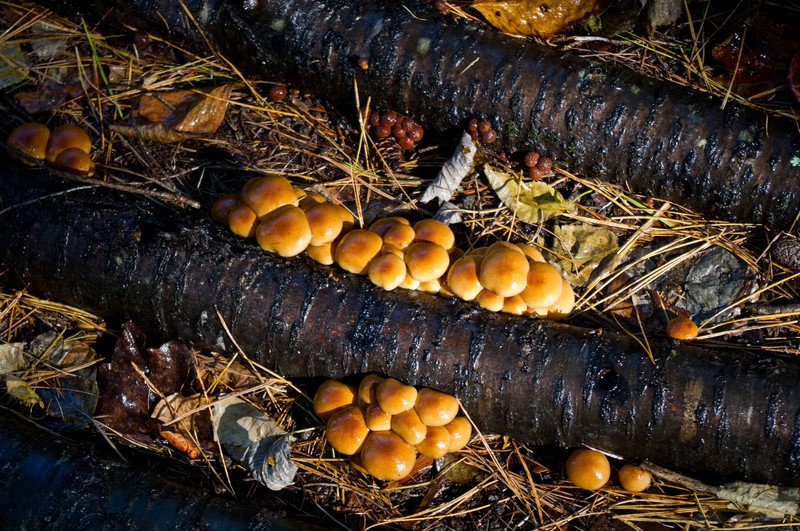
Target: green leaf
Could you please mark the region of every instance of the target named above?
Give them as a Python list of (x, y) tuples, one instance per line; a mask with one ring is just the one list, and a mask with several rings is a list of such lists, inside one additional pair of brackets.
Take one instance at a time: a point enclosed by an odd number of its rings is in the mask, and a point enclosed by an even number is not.
[(489, 184), (507, 208), (513, 212), (520, 220), (533, 224), (541, 223), (559, 214), (573, 210), (574, 206), (570, 202), (566, 201), (560, 193), (548, 184), (541, 182), (523, 182), (518, 176), (495, 169), (486, 163), (483, 168)]

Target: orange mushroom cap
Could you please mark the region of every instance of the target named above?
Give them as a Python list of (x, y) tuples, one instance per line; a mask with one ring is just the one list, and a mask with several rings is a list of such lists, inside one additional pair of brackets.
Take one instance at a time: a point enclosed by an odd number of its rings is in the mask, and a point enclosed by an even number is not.
[(338, 452), (345, 455), (351, 455), (359, 452), (369, 432), (365, 420), (363, 411), (356, 406), (348, 406), (333, 414), (328, 420), (326, 427), (326, 437), (330, 445)]
[(212, 220), (220, 224), (228, 224), (228, 214), (232, 208), (240, 204), (240, 199), (238, 194), (226, 194), (219, 197), (212, 205), (210, 213)]
[(516, 315), (523, 315), (528, 309), (527, 305), (520, 295), (514, 295), (516, 296), (508, 297), (504, 298), (503, 306), (501, 311), (505, 313)]
[(545, 262), (531, 262), (529, 272), (527, 276), (527, 286), (520, 294), (529, 307), (538, 308), (546, 308), (554, 304), (558, 299), (563, 288), (564, 282), (559, 272), (552, 266)]
[(299, 201), (290, 182), (285, 177), (273, 175), (274, 176), (258, 177), (249, 180), (242, 188), (240, 193), (243, 203), (249, 206), (256, 214), (260, 218), (262, 218), (284, 205), (297, 205)]
[(630, 492), (642, 492), (648, 489), (651, 483), (652, 476), (649, 472), (630, 464), (625, 464), (619, 471), (618, 475), (620, 484), (622, 488)]
[(449, 450), (451, 438), (450, 433), (445, 426), (428, 426), (425, 439), (420, 443), (415, 446), (418, 452), (425, 456), (434, 459), (440, 458), (447, 454)]
[(395, 481), (405, 478), (412, 472), (417, 456), (415, 448), (404, 441), (395, 433), (391, 431), (374, 431), (369, 433), (362, 447), (360, 460), (363, 467), (367, 470), (369, 474), (380, 480), (390, 480)]
[(269, 252), (274, 252), (283, 257), (293, 257), (305, 251), (313, 237), (305, 214), (301, 208), (291, 205), (284, 205), (273, 211), (262, 219), (256, 230), (256, 239), (261, 248)]
[(566, 473), (569, 480), (578, 487), (587, 490), (595, 490), (599, 489), (605, 485), (609, 479), (610, 475), (610, 464), (606, 456), (600, 452), (586, 448), (581, 448), (572, 452), (566, 463)]
[(305, 213), (312, 234), (310, 245), (318, 246), (332, 241), (338, 237), (342, 231), (343, 223), (338, 207), (328, 203), (316, 203), (303, 209)]
[(448, 270), (447, 281), (447, 285), (452, 292), (458, 297), (467, 301), (474, 300), (483, 289), (478, 277), (480, 265), (482, 258), (471, 255), (465, 255), (454, 262)]
[(425, 219), (416, 223), (413, 228), (416, 234), (416, 241), (435, 243), (449, 251), (454, 247), (455, 241), (455, 237), (450, 227), (436, 220), (430, 219)]
[(371, 431), (381, 431), (390, 430), (393, 417), (384, 411), (376, 404), (373, 404), (366, 407), (365, 412), (365, 418), (367, 426)]
[(445, 248), (437, 244), (428, 242), (418, 242), (411, 245), (405, 252), (405, 261), (409, 272), (412, 277), (420, 282), (424, 282), (437, 279), (443, 276), (449, 266), (449, 256)]
[(246, 238), (255, 236), (256, 230), (258, 226), (258, 219), (255, 213), (247, 205), (242, 204), (232, 207), (229, 211), (227, 221), (229, 228), (233, 233)]
[(562, 320), (569, 316), (575, 305), (575, 294), (569, 282), (565, 279), (563, 279), (562, 291), (558, 298), (551, 306), (547, 308), (547, 318), (554, 320)]
[(505, 302), (505, 298), (492, 291), (484, 288), (475, 299), (481, 307), (489, 311), (497, 312), (501, 311)]
[(407, 385), (393, 378), (385, 378), (378, 386), (376, 390), (376, 399), (379, 406), (386, 412), (391, 415), (396, 415), (414, 407), (417, 396), (417, 390), (412, 386)]
[[(36, 123), (26, 123), (15, 128), (9, 135), (7, 142), (8, 145), (21, 151), (27, 154), (36, 160), (43, 161), (45, 157), (47, 145), (50, 135), (50, 131), (48, 127), (42, 124)], [(13, 157), (28, 165), (34, 165), (28, 160), (11, 153)]]
[(448, 449), (448, 453), (458, 451), (462, 449), (468, 444), (472, 434), (472, 427), (468, 419), (463, 416), (458, 416), (445, 426), (450, 435), (450, 444)]
[(421, 421), (415, 409), (413, 408), (391, 416), (391, 429), (405, 440), (409, 444), (413, 446), (422, 442), (425, 438), (427, 431), (427, 425)]
[(335, 412), (344, 407), (356, 404), (356, 392), (353, 387), (334, 379), (330, 379), (322, 383), (318, 388), (314, 396), (313, 405), (315, 413), (325, 421)]
[(369, 230), (377, 234), (382, 238), (392, 227), (398, 224), (404, 224), (410, 226), (410, 222), (405, 218), (397, 216), (382, 218), (377, 220), (370, 225)]
[(74, 174), (84, 176), (90, 176), (94, 175), (95, 169), (95, 165), (89, 154), (81, 149), (76, 147), (70, 147), (60, 152), (55, 159), (53, 166), (63, 171)]
[(421, 421), (429, 426), (443, 426), (449, 423), (456, 417), (459, 407), (458, 401), (454, 396), (431, 389), (425, 388), (418, 391), (415, 405), (415, 409)]
[(336, 241), (317, 246), (311, 246), (307, 247), (305, 253), (313, 260), (324, 265), (332, 265), (335, 261), (335, 250), (337, 242)]
[(372, 283), (388, 291), (394, 290), (402, 284), (407, 274), (407, 269), (403, 258), (397, 256), (394, 254), (388, 253), (375, 257), (369, 264), (367, 274)]
[(358, 274), (362, 274), (366, 273), (370, 261), (379, 253), (383, 243), (381, 238), (376, 233), (363, 229), (356, 229), (344, 235), (340, 241), (337, 247), (335, 256), (336, 262), (341, 268), (352, 273)]
[(542, 254), (537, 248), (531, 245), (527, 244), (518, 244), (517, 247), (531, 260), (537, 262), (545, 262), (544, 256)]
[(70, 124), (65, 124), (54, 129), (50, 135), (47, 144), (45, 155), (45, 160), (49, 165), (54, 165), (57, 156), (66, 149), (71, 148), (77, 148), (88, 154), (91, 153), (91, 141), (87, 133), (80, 127)]
[(493, 291), (502, 297), (509, 297), (520, 294), (525, 288), (530, 267), (527, 257), (517, 248), (513, 249), (506, 247), (499, 246), (487, 251), (480, 266), (479, 277), (480, 283), (487, 289)]
[(667, 326), (667, 334), (670, 338), (683, 341), (690, 341), (696, 338), (699, 330), (696, 324), (689, 318), (685, 316), (678, 316), (670, 320)]
[(378, 385), (382, 382), (384, 378), (376, 374), (369, 374), (362, 379), (358, 388), (358, 403), (360, 407), (365, 407), (376, 403), (376, 393)]
[(383, 236), (383, 240), (385, 244), (390, 244), (401, 250), (405, 249), (413, 243), (416, 237), (415, 231), (411, 226), (401, 223), (397, 223), (388, 229)]

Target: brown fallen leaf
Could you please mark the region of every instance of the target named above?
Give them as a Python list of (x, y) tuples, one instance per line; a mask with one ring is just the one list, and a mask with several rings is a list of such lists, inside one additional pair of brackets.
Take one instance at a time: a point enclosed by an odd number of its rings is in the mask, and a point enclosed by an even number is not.
[(200, 457), (201, 451), (191, 440), (179, 433), (170, 431), (160, 431), (160, 436), (166, 440), (172, 447), (188, 456), (191, 460)]
[(471, 5), (493, 26), (504, 33), (521, 36), (535, 36), (546, 38), (562, 33), (578, 22), (582, 21), (598, 10), (603, 3), (595, 0), (567, 0), (556, 2), (548, 2), (541, 0), (478, 0)]

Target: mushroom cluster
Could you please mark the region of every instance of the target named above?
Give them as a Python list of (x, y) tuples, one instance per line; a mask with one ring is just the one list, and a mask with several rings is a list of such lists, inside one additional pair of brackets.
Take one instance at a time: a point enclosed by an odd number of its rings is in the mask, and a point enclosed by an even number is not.
[[(91, 141), (86, 131), (76, 125), (66, 124), (58, 127), (51, 132), (47, 126), (37, 123), (26, 123), (15, 128), (8, 136), (7, 144), (32, 158), (64, 171), (78, 175), (89, 176), (94, 175), (94, 164), (91, 158)], [(12, 157), (28, 165), (33, 165), (31, 161), (11, 153)]]
[(341, 454), (350, 456), (350, 463), (355, 469), (381, 480), (400, 480), (409, 475), (413, 469), (418, 453), (434, 459), (462, 449), (471, 437), (471, 426), (466, 417), (458, 416), (459, 403), (453, 396), (427, 388), (418, 390), (395, 379), (371, 374), (362, 379), (357, 388), (336, 380), (327, 380), (318, 389), (314, 397), (314, 410), (326, 423), (326, 438), (331, 447)]
[(474, 142), (480, 142), (485, 144), (489, 144), (495, 142), (497, 138), (497, 133), (492, 127), (490, 122), (485, 119), (472, 118), (467, 122), (466, 129), (467, 133), (469, 134)]
[(401, 148), (405, 150), (411, 149), (415, 143), (420, 141), (423, 136), (423, 130), (420, 124), (415, 121), (411, 118), (398, 113), (394, 111), (389, 110), (381, 112), (370, 112), (367, 121), (367, 129), (374, 135), (376, 139), (382, 139), (393, 136)]
[(388, 291), (398, 288), (411, 289), (475, 302), (485, 309), (520, 315), (529, 315), (558, 320), (568, 316), (575, 304), (575, 296), (571, 286), (554, 267), (547, 263), (540, 252), (532, 246), (499, 242), (464, 253), (455, 246), (455, 236), (448, 226), (436, 220), (425, 219), (413, 224), (404, 217), (380, 218), (368, 228), (354, 228), (354, 217), (344, 206), (327, 203), (321, 195), (306, 194), (281, 176), (256, 177), (246, 183), (239, 194), (222, 196), (212, 205), (211, 218), (243, 237), (254, 237), (264, 250), (289, 258), (304, 252), (311, 258), (324, 265), (336, 264), (348, 272), (367, 276), (376, 285)]
[[(565, 467), (568, 479), (578, 487), (587, 490), (596, 490), (602, 488), (609, 481), (611, 473), (611, 466), (607, 457), (601, 452), (587, 448), (580, 448), (573, 451), (567, 460)], [(631, 464), (624, 464), (618, 472), (618, 477), (621, 487), (630, 492), (643, 492), (649, 488), (651, 481), (651, 474), (646, 471)]]
[(549, 175), (552, 171), (553, 162), (551, 158), (542, 156), (538, 152), (530, 151), (524, 155), (523, 162), (528, 169), (528, 175), (530, 179), (536, 181), (541, 180), (544, 176)]

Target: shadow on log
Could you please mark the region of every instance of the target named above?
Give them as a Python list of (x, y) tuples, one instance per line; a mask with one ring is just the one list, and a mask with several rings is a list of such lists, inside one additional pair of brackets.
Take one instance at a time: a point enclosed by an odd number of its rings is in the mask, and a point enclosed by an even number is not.
[[(488, 117), (498, 132), (499, 145), (509, 151), (532, 149), (565, 164), (571, 171), (630, 185), (635, 191), (676, 202), (715, 218), (763, 223), (776, 229), (788, 229), (800, 211), (800, 136), (794, 123), (728, 102), (723, 111), (718, 98), (641, 76), (619, 66), (594, 62), (444, 17), (422, 1), (391, 3), (345, 0), (261, 0), (249, 2), (198, 0), (185, 2), (196, 20), (189, 21), (180, 3), (157, 0), (108, 0), (101, 5), (113, 6), (106, 19), (136, 20), (161, 33), (168, 25), (172, 39), (181, 34), (201, 47), (205, 41), (196, 31), (195, 21), (221, 51), (239, 67), (271, 79), (290, 82), (352, 110), (355, 79), (363, 102), (370, 96), (374, 105), (409, 113), (431, 131), (462, 127), (470, 117)], [(96, 1), (85, 14), (97, 18)], [(357, 65), (362, 58), (370, 65), (365, 71)], [(69, 14), (74, 14), (76, 2), (69, 2)]]
[(336, 377), (367, 371), (383, 372), (417, 386), (429, 386), (457, 395), (481, 430), (512, 435), (534, 444), (588, 445), (630, 458), (641, 458), (697, 476), (800, 485), (800, 363), (733, 350), (717, 351), (653, 339), (651, 343), (657, 364), (653, 365), (634, 341), (624, 335), (483, 311), (465, 302), (401, 290), (386, 293), (363, 278), (318, 265), (303, 257), (286, 260), (263, 252), (253, 243), (236, 238), (193, 211), (180, 217), (142, 200), (101, 190), (52, 196), (13, 209), (7, 207), (48, 190), (47, 177), (6, 163), (0, 173), (6, 210), (0, 217), (0, 264), (6, 283), (110, 317), (132, 319), (144, 329), (203, 348), (231, 351), (232, 347), (217, 316), (217, 309), (246, 354), (287, 377), (321, 376)]

